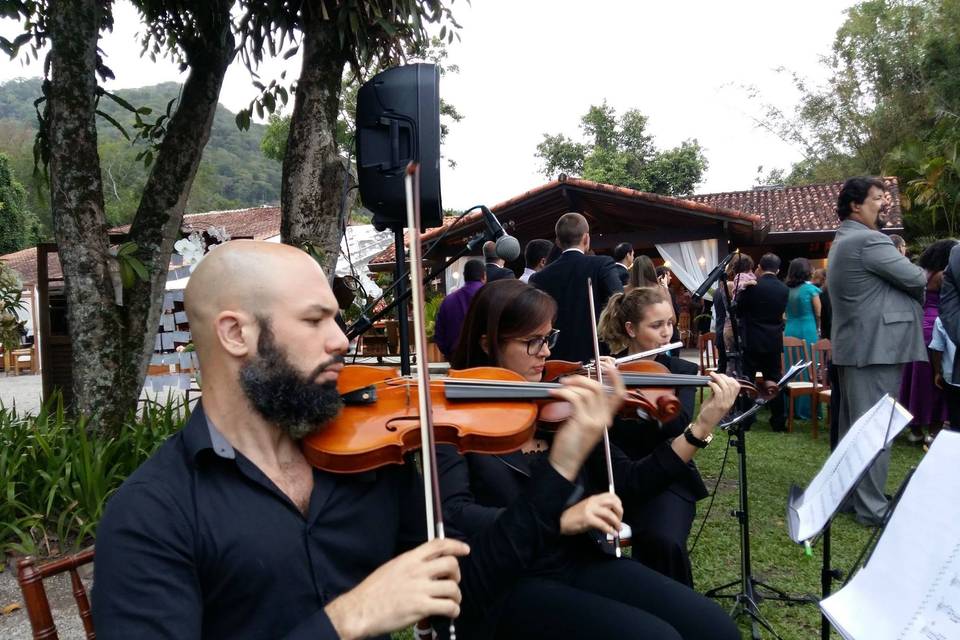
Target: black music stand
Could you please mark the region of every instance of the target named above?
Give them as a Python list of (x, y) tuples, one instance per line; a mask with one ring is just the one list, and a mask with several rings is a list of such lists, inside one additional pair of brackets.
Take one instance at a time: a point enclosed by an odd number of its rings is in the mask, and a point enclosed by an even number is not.
[[(833, 521), (839, 511), (835, 511), (818, 534), (804, 543), (811, 548), (818, 540), (822, 540), (821, 583), (821, 600), (826, 599), (832, 592), (833, 582), (844, 578), (844, 572), (832, 566), (831, 530)], [(847, 582), (861, 564), (865, 566), (876, 543), (889, 521), (891, 516), (916, 468), (912, 467), (908, 472), (891, 501), (879, 525), (875, 527), (860, 553), (847, 572), (843, 585)], [(798, 516), (793, 505), (803, 491), (795, 484), (791, 489), (788, 498), (786, 520), (788, 529), (795, 529), (798, 523)], [(846, 494), (839, 501), (840, 506), (845, 504), (850, 496), (869, 471), (877, 458), (890, 448), (889, 442), (877, 452)], [(830, 640), (830, 632), (831, 626), (826, 614), (821, 612), (821, 640)], [(889, 435), (896, 409), (895, 403), (892, 407), (885, 437), (885, 441), (889, 440)]]
[[(747, 467), (744, 421), (753, 416), (776, 395), (766, 398), (759, 398), (751, 408), (732, 419), (721, 424), (720, 428), (729, 433), (728, 446), (737, 449), (738, 464), (739, 506), (732, 514), (738, 519), (740, 534), (740, 578), (706, 591), (705, 596), (720, 599), (734, 599), (734, 604), (729, 615), (735, 620), (744, 614), (751, 618), (752, 637), (756, 640), (761, 638), (758, 625), (762, 626), (779, 640), (781, 638), (759, 611), (758, 604), (764, 599), (781, 601), (796, 604), (809, 604), (809, 598), (800, 598), (789, 595), (784, 591), (762, 582), (753, 576), (750, 551)], [(798, 362), (779, 380), (777, 394), (783, 389), (787, 383), (799, 374), (810, 363)], [(723, 593), (731, 587), (739, 587), (739, 592)]]

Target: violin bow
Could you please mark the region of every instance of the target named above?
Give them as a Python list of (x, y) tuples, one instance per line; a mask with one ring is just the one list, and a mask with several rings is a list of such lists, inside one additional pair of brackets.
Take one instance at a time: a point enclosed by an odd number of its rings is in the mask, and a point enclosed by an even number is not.
[[(423, 475), (427, 533), (428, 541), (445, 537), (442, 513), (442, 503), (439, 486), (430, 389), (429, 368), (426, 356), (427, 344), (423, 314), (425, 303), (423, 280), (422, 250), (420, 232), (421, 221), (420, 210), (420, 182), (419, 163), (411, 162), (406, 169), (405, 182), (411, 289), (415, 347), (417, 358), (417, 389), (421, 442), (421, 460)], [(456, 640), (456, 631), (452, 618), (450, 624), (450, 640)]]
[[(600, 384), (604, 385), (602, 370), (600, 366), (600, 355), (596, 313), (594, 303), (594, 292), (592, 284), (592, 278), (587, 278), (588, 304), (591, 323), (593, 347), (594, 352), (596, 377)], [(608, 480), (608, 492), (615, 494), (615, 485), (608, 425), (603, 432), (603, 443)], [(622, 556), (620, 545), (620, 536), (619, 531), (614, 533), (613, 538), (615, 549), (615, 555), (618, 559)]]

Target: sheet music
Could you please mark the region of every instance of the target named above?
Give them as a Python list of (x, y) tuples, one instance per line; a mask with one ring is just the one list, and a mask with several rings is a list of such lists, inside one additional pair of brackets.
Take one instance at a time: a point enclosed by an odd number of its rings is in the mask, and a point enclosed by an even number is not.
[(960, 434), (943, 430), (938, 436), (907, 486), (869, 561), (844, 588), (821, 602), (821, 608), (841, 634), (849, 640), (951, 640), (960, 638), (960, 483)]
[(842, 500), (853, 488), (863, 473), (882, 448), (890, 443), (912, 418), (910, 413), (889, 396), (887, 394), (854, 423), (820, 470), (802, 494), (791, 498), (789, 509), (795, 513), (796, 518), (788, 518), (788, 533), (795, 542), (801, 542), (817, 535), (823, 528), (839, 507)]

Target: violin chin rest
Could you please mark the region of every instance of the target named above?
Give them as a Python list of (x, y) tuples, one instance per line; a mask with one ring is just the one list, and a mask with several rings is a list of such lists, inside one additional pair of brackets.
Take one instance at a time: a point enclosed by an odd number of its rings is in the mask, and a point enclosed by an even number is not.
[(377, 399), (377, 388), (372, 385), (341, 394), (341, 398), (345, 405), (368, 405), (376, 403)]

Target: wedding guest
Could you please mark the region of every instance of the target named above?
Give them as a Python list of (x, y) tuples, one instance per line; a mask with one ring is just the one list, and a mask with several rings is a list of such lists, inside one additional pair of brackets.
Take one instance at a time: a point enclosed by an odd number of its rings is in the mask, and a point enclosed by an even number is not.
[(527, 243), (524, 251), (525, 269), (519, 280), (523, 282), (527, 283), (532, 275), (543, 269), (546, 265), (550, 254), (555, 245), (547, 239), (534, 239)]
[[(917, 442), (925, 440), (929, 443), (948, 417), (946, 404), (942, 390), (934, 384), (935, 367), (925, 361), (918, 361), (905, 365), (899, 393), (899, 400), (914, 416), (908, 436), (908, 441)], [(933, 326), (939, 314), (940, 291), (950, 252), (957, 243), (955, 239), (945, 239), (934, 242), (925, 249), (917, 261), (918, 265), (923, 268), (927, 279), (923, 309), (923, 320), (922, 325), (925, 344), (929, 345), (932, 338)], [(928, 429), (930, 435), (924, 436), (924, 426)]]
[(629, 283), (624, 287), (624, 291), (628, 291), (637, 288), (655, 287), (659, 285), (655, 267), (651, 259), (645, 255), (641, 255), (634, 258), (630, 273)]
[[(786, 320), (784, 335), (801, 339), (806, 343), (808, 353), (818, 338), (821, 314), (820, 289), (809, 281), (813, 271), (807, 258), (800, 257), (790, 261), (786, 282), (789, 292), (786, 310)], [(810, 419), (811, 402), (809, 397), (795, 399), (795, 416), (800, 419)], [(803, 380), (809, 382), (809, 377), (805, 374)]]
[(479, 290), (487, 281), (485, 266), (479, 259), (471, 259), (465, 263), (463, 271), (464, 285), (444, 298), (439, 307), (435, 321), (434, 340), (447, 362), (457, 345), (463, 321), (473, 298)]
[[(832, 357), (839, 370), (841, 402), (832, 409), (839, 412), (839, 434), (841, 438), (858, 419), (886, 394), (895, 395), (902, 377), (903, 365), (927, 357), (922, 329), (922, 305), (926, 280), (922, 270), (909, 262), (879, 230), (882, 225), (881, 212), (885, 205), (885, 183), (876, 177), (858, 177), (846, 180), (838, 196), (837, 213), (841, 221), (829, 253), (828, 281), (833, 306)], [(853, 494), (852, 503), (858, 522), (866, 526), (879, 526), (890, 502), (885, 494), (890, 455), (888, 450), (876, 458)]]
[(631, 244), (626, 241), (617, 245), (614, 250), (613, 255), (621, 282), (625, 286), (629, 284), (630, 274), (630, 269), (634, 260), (634, 250)]

